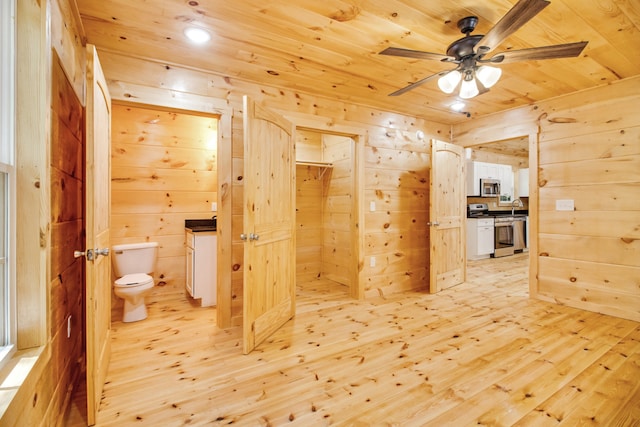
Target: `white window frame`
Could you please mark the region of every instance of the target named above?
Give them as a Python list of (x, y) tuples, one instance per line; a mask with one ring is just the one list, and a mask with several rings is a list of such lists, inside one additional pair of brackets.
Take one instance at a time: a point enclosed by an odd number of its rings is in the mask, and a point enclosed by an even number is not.
[(5, 304), (5, 315), (3, 321), (5, 325), (5, 331), (4, 336), (0, 337), (0, 368), (11, 358), (15, 351), (16, 335), (16, 222), (16, 186), (15, 151), (16, 95), (15, 91), (16, 81), (16, 0), (0, 1), (0, 168), (0, 172), (8, 174), (8, 208), (6, 213), (7, 227), (5, 235), (7, 247), (5, 267), (6, 271), (6, 288), (4, 292), (4, 299), (0, 304)]

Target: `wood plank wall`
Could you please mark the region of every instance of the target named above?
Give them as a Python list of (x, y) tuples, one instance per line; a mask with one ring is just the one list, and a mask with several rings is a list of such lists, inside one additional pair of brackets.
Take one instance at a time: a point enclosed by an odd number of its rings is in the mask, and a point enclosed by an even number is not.
[[(322, 275), (323, 213), (323, 187), (319, 168), (315, 166), (298, 165), (296, 170), (296, 279), (298, 283), (319, 279)], [(322, 161), (322, 133), (299, 130), (296, 133), (296, 161)]]
[[(74, 251), (85, 247), (84, 234), (84, 180), (85, 176), (84, 139), (84, 109), (66, 76), (59, 61), (54, 57), (52, 77), (51, 134), (51, 257), (49, 273), (50, 301), (51, 310), (50, 329), (52, 352), (52, 365), (51, 380), (61, 392), (52, 397), (53, 413), (63, 413), (74, 384), (83, 380), (81, 358), (84, 352), (84, 283), (84, 258), (74, 258)], [(70, 336), (67, 337), (68, 320), (71, 326)]]
[[(177, 66), (121, 56), (111, 52), (101, 51), (100, 56), (112, 97), (117, 100), (137, 100), (142, 103), (155, 104), (175, 100), (173, 107), (206, 108), (211, 100), (223, 100), (234, 110), (232, 126), (232, 168), (230, 182), (221, 182), (222, 186), (231, 186), (232, 210), (232, 288), (230, 293), (233, 323), (239, 324), (242, 313), (242, 259), (243, 245), (239, 237), (242, 230), (243, 139), (242, 128), (242, 96), (246, 94), (294, 120), (304, 121), (306, 129), (317, 123), (317, 129), (348, 127), (362, 129), (368, 136), (365, 172), (370, 182), (366, 183), (366, 200), (356, 202), (367, 207), (370, 200), (378, 200), (378, 194), (394, 197), (393, 223), (384, 229), (385, 221), (371, 216), (360, 229), (370, 240), (358, 262), (363, 275), (370, 278), (368, 287), (373, 294), (415, 287), (426, 289), (426, 266), (428, 242), (426, 238), (426, 212), (422, 206), (429, 203), (424, 199), (428, 186), (428, 179), (429, 156), (425, 151), (425, 142), (432, 138), (450, 141), (450, 126), (419, 118), (407, 116), (277, 88), (277, 77), (269, 83), (252, 83), (206, 72), (183, 68)], [(379, 265), (373, 269), (363, 260), (374, 253), (388, 254), (389, 266)], [(418, 130), (424, 131), (425, 141), (413, 141)], [(391, 128), (397, 130), (400, 136), (391, 138), (384, 135)], [(176, 98), (170, 88), (181, 85), (181, 96)], [(393, 268), (379, 280), (377, 274)], [(410, 170), (401, 178), (400, 169)]]
[[(16, 252), (17, 264), (16, 268), (17, 348), (25, 358), (22, 366), (33, 366), (19, 388), (11, 387), (3, 392), (0, 426), (62, 425), (76, 379), (82, 380), (79, 362), (84, 351), (83, 332), (83, 262), (73, 261), (73, 250), (82, 248), (82, 241), (65, 233), (70, 229), (76, 231), (83, 218), (76, 210), (82, 208), (82, 200), (78, 198), (78, 181), (83, 173), (78, 168), (78, 144), (82, 144), (84, 87), (84, 49), (68, 3), (64, 0), (17, 1), (16, 25), (17, 31), (16, 44), (18, 77), (16, 89), (17, 112), (16, 123), (17, 191)], [(71, 315), (71, 336), (67, 338), (67, 317)], [(60, 152), (63, 148), (71, 151)]]
[[(463, 145), (471, 145), (480, 142), (507, 138), (506, 122), (514, 129), (525, 129), (532, 124), (539, 124), (538, 147), (538, 246), (537, 257), (538, 271), (531, 275), (539, 279), (532, 285), (532, 294), (538, 298), (583, 309), (640, 321), (640, 78), (635, 77), (598, 88), (573, 94), (475, 121), (471, 124), (453, 127), (454, 139)], [(574, 200), (574, 211), (557, 211), (555, 202), (564, 199)]]
[[(389, 292), (399, 292), (410, 289), (428, 291), (429, 271), (429, 230), (427, 224), (429, 220), (429, 189), (431, 156), (429, 142), (429, 138), (419, 139), (415, 133), (392, 130), (384, 130), (371, 135), (365, 156), (366, 167), (365, 188), (365, 244), (367, 251), (365, 258), (365, 292), (368, 297)], [(375, 266), (371, 266), (371, 257), (375, 257)], [(375, 203), (375, 211), (371, 211), (371, 202)]]
[[(155, 241), (159, 242), (157, 270), (154, 275), (156, 286), (148, 298), (162, 298), (184, 293), (185, 275), (184, 220), (209, 218), (216, 213), (211, 211), (211, 203), (217, 201), (217, 157), (215, 140), (217, 135), (217, 118), (127, 105), (114, 104), (112, 118), (112, 210), (111, 227), (112, 245), (116, 244)], [(114, 303), (114, 310), (119, 310), (122, 303), (118, 298)]]
[(357, 237), (352, 231), (351, 226), (354, 213), (352, 205), (355, 198), (354, 189), (355, 174), (353, 157), (355, 154), (353, 148), (355, 143), (351, 137), (324, 134), (322, 138), (323, 156), (324, 161), (332, 163), (333, 167), (325, 172), (323, 183), (323, 222), (322, 269), (324, 277), (342, 284), (352, 286), (352, 272), (357, 263), (352, 252), (353, 242)]

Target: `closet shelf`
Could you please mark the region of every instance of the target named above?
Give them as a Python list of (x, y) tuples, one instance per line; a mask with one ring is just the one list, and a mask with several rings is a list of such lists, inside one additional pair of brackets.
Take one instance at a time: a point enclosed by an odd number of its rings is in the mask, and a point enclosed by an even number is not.
[(326, 170), (334, 168), (332, 163), (325, 162), (303, 161), (296, 161), (296, 165), (303, 166), (309, 166), (316, 167), (320, 168), (318, 175), (318, 178), (321, 179), (326, 171)]

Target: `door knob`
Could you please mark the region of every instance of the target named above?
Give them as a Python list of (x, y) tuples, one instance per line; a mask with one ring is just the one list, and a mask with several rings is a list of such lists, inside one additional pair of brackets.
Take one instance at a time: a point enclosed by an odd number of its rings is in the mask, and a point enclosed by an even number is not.
[(77, 251), (79, 250), (74, 251), (74, 258), (77, 258), (85, 256), (87, 260), (91, 261), (95, 258), (101, 255), (104, 256), (108, 256), (109, 252), (109, 248), (103, 248), (101, 249), (98, 248), (94, 249), (87, 249), (85, 253), (85, 251)]
[(108, 256), (109, 254), (109, 248), (104, 248), (100, 249), (97, 248), (94, 250), (94, 254), (96, 257), (100, 255), (104, 256)]
[(252, 233), (250, 233), (249, 236), (249, 240), (257, 240), (259, 239), (259, 235)]
[(247, 239), (247, 235), (245, 233), (241, 233), (243, 234), (240, 234), (240, 239), (244, 241), (248, 240)]

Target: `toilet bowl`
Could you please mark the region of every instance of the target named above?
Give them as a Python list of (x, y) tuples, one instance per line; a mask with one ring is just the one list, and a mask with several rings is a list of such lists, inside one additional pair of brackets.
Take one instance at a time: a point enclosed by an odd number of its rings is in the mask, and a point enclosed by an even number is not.
[(114, 294), (124, 300), (123, 315), (122, 322), (134, 322), (148, 318), (145, 301), (145, 297), (154, 286), (154, 280), (151, 275), (154, 271), (157, 258), (158, 242), (145, 242), (113, 246), (113, 265), (115, 274), (118, 278), (114, 283)]
[(122, 322), (134, 322), (147, 318), (147, 312), (145, 300), (145, 296), (154, 286), (153, 278), (147, 274), (141, 273), (127, 274), (114, 282), (114, 294), (124, 300), (123, 317)]

